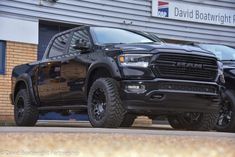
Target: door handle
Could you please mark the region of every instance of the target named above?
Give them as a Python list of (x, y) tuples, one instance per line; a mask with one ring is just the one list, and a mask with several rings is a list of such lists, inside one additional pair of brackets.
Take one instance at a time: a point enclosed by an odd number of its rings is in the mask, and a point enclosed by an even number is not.
[(62, 79), (61, 78), (60, 76), (57, 76), (53, 79), (58, 80)]
[(62, 77), (58, 76), (54, 78), (54, 80), (59, 81), (61, 83), (66, 81), (66, 79)]
[(41, 64), (40, 67), (42, 68), (46, 68), (47, 66), (47, 64)]
[(70, 62), (68, 60), (64, 60), (60, 62), (63, 64), (68, 64)]

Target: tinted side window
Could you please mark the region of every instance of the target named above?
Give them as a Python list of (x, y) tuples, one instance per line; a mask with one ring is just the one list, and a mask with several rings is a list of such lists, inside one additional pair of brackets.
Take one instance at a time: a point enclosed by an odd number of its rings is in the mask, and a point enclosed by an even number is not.
[(69, 32), (68, 34), (64, 34), (55, 38), (52, 45), (49, 53), (49, 57), (52, 57), (62, 55), (67, 52), (65, 52), (66, 47), (70, 34)]
[(69, 49), (69, 53), (73, 53), (78, 52), (80, 51), (75, 49), (74, 50), (73, 45), (75, 45), (75, 42), (80, 39), (84, 40), (84, 41), (89, 43), (90, 45), (90, 42), (89, 35), (87, 30), (77, 30), (79, 31), (75, 31), (72, 38)]

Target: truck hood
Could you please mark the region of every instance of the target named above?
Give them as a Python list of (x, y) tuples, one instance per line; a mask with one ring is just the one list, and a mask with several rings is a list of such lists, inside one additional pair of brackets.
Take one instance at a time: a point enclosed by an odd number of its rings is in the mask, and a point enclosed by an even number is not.
[(223, 65), (223, 67), (224, 69), (231, 68), (235, 69), (235, 61), (222, 61)]
[(187, 45), (174, 44), (164, 43), (140, 43), (142, 44), (137, 43), (135, 44), (118, 44), (113, 46), (113, 48), (117, 49), (121, 49), (124, 53), (138, 53), (138, 50), (141, 54), (141, 52), (146, 51), (149, 53), (155, 53), (163, 51), (167, 51), (167, 50), (173, 53), (175, 52), (179, 52), (180, 50), (180, 53), (194, 54), (208, 56), (215, 57), (215, 55), (214, 54), (207, 51), (201, 49), (201, 48), (193, 46)]

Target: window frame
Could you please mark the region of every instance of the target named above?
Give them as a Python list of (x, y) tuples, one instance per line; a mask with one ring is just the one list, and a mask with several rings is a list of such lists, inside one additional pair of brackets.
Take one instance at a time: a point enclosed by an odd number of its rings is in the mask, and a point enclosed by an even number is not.
[[(71, 31), (67, 31), (65, 32), (60, 33), (56, 35), (55, 35), (51, 41), (51, 43), (49, 45), (49, 49), (48, 50), (45, 58), (48, 59), (50, 59), (66, 55), (67, 53), (68, 55), (68, 47), (70, 43), (71, 35), (72, 37), (72, 32)], [(50, 56), (50, 51), (53, 45), (55, 40), (59, 37), (64, 35), (68, 34), (69, 35), (67, 41), (66, 45), (65, 46), (64, 53), (61, 55), (54, 56), (50, 57), (49, 54)], [(45, 57), (41, 58), (44, 59), (44, 58)]]
[(0, 75), (4, 75), (5, 74), (5, 70), (6, 56), (6, 42), (1, 40), (0, 41), (0, 48), (2, 53), (0, 55), (2, 55), (2, 59), (1, 62), (2, 62), (0, 66), (2, 67), (2, 71), (0, 68)]
[(83, 28), (80, 28), (73, 30), (70, 35), (69, 45), (68, 43), (67, 48), (67, 54), (71, 54), (69, 51), (71, 46), (71, 42), (73, 38), (75, 32), (82, 31), (87, 31), (88, 35), (89, 43), (90, 41), (91, 48), (91, 50), (93, 46), (93, 42), (89, 29)]
[(49, 60), (52, 58), (48, 58), (51, 47), (56, 37), (57, 37), (63, 34), (70, 33), (71, 33), (70, 36), (68, 43), (69, 41), (69, 43), (66, 48), (66, 51), (65, 55), (68, 54), (68, 48), (70, 44), (70, 41), (72, 37), (74, 31), (76, 31), (80, 29), (84, 29), (88, 31), (89, 36), (91, 43), (91, 51), (93, 51), (93, 47), (95, 46), (94, 40), (90, 31), (90, 27), (88, 26), (82, 26), (78, 27), (65, 31), (55, 35), (56, 36), (53, 36), (48, 45), (42, 58), (40, 61), (40, 62), (44, 62), (45, 60)]

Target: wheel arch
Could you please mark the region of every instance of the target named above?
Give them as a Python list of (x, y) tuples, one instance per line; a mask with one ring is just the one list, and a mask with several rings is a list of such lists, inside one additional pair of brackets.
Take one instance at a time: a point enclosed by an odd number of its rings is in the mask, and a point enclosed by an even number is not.
[(107, 61), (109, 62), (98, 62), (94, 63), (89, 67), (86, 80), (85, 83), (85, 88), (86, 98), (87, 98), (90, 88), (93, 82), (97, 79), (103, 77), (110, 77), (116, 80), (120, 80), (121, 78), (120, 70), (119, 69), (116, 63), (117, 62), (111, 61)]
[(13, 89), (14, 89), (13, 96), (13, 105), (16, 97), (16, 96), (20, 89), (25, 89), (27, 90), (30, 97), (31, 103), (35, 105), (37, 104), (37, 103), (34, 92), (33, 87), (32, 81), (30, 76), (29, 75), (25, 73), (25, 74), (20, 75), (16, 80), (16, 81), (15, 85)]

